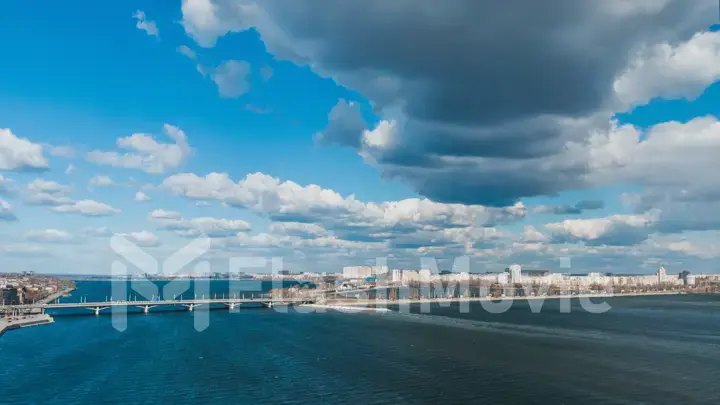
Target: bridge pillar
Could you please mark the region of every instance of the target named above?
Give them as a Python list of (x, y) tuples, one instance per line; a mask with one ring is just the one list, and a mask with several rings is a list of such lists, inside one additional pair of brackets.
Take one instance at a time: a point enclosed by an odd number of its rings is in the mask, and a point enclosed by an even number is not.
[(231, 310), (231, 311), (235, 309), (237, 305), (236, 303), (231, 303), (227, 304), (229, 310)]
[(267, 303), (267, 307), (269, 308), (273, 308), (273, 303), (274, 302), (270, 301)]
[(144, 306), (140, 306), (145, 314), (149, 313), (149, 309), (153, 307), (155, 307), (156, 306), (145, 305)]
[(93, 309), (93, 310), (96, 316), (99, 316), (101, 309), (100, 307), (96, 307), (94, 308)]
[(188, 310), (192, 312), (193, 310), (194, 312), (195, 304), (190, 304), (186, 307), (188, 307)]

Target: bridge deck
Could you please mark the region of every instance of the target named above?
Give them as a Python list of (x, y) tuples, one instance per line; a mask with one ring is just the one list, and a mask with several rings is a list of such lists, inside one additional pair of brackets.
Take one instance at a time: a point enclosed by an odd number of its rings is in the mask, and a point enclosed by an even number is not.
[(99, 308), (130, 306), (138, 306), (142, 307), (147, 306), (198, 305), (208, 304), (229, 305), (234, 304), (234, 305), (254, 303), (278, 305), (291, 304), (311, 303), (317, 300), (314, 298), (254, 298), (238, 299), (226, 298), (224, 299), (203, 299), (140, 301), (115, 301), (91, 302), (53, 303), (0, 306), (0, 311), (15, 310), (51, 309), (72, 308)]

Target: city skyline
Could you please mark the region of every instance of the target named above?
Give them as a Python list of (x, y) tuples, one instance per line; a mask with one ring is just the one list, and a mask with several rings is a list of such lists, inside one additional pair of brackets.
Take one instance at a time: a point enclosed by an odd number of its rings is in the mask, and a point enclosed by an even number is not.
[[(328, 22), (301, 1), (288, 13), (272, 2), (232, 2), (224, 0), (185, 0), (181, 2), (101, 4), (87, 1), (47, 5), (42, 14), (12, 3), (0, 19), (13, 38), (0, 45), (8, 61), (0, 69), (7, 80), (0, 92), (0, 254), (4, 272), (107, 274), (118, 256), (110, 247), (110, 236), (120, 233), (160, 261), (202, 234), (211, 238), (212, 247), (206, 258), (216, 272), (226, 272), (229, 258), (243, 256), (281, 257), (286, 270), (337, 273), (345, 266), (374, 264), (383, 257), (390, 268), (420, 268), (422, 257), (436, 257), (441, 270), (450, 270), (455, 257), (470, 256), (472, 272), (500, 271), (513, 263), (560, 272), (566, 259), (571, 273), (654, 273), (663, 265), (669, 273), (720, 273), (716, 265), (720, 252), (719, 198), (714, 181), (720, 153), (720, 45), (715, 0), (628, 3), (620, 0), (583, 4), (539, 22), (531, 12), (505, 22), (502, 11), (464, 20), (462, 7), (437, 4), (415, 14), (371, 4), (348, 13), (338, 5), (327, 5)], [(518, 38), (513, 27), (526, 27), (534, 38)], [(394, 23), (409, 35), (392, 35)], [(618, 34), (605, 28), (612, 25), (623, 26)], [(447, 31), (465, 33), (447, 40)]]

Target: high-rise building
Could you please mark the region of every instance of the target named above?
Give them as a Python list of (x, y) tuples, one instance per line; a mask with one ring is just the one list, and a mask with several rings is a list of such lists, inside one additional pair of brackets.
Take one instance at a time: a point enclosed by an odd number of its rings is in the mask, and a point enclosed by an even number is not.
[(343, 277), (349, 279), (362, 279), (388, 273), (388, 266), (347, 266), (343, 268)]
[(517, 264), (514, 264), (509, 266), (510, 282), (513, 283), (521, 283), (522, 281), (522, 266)]

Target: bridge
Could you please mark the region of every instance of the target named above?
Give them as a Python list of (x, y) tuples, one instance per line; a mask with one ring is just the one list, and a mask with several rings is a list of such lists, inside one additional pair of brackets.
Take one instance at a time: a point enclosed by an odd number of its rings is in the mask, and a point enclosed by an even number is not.
[(98, 315), (104, 310), (117, 307), (138, 307), (145, 313), (149, 313), (151, 308), (166, 306), (182, 306), (191, 311), (202, 305), (223, 305), (231, 311), (244, 304), (259, 304), (264, 307), (272, 308), (273, 306), (311, 304), (316, 302), (315, 297), (297, 298), (284, 298), (254, 297), (252, 298), (228, 298), (194, 299), (157, 300), (135, 301), (114, 301), (92, 302), (48, 303), (42, 303), (18, 305), (10, 305), (0, 306), (0, 313), (9, 314), (42, 313), (50, 309), (88, 309)]

